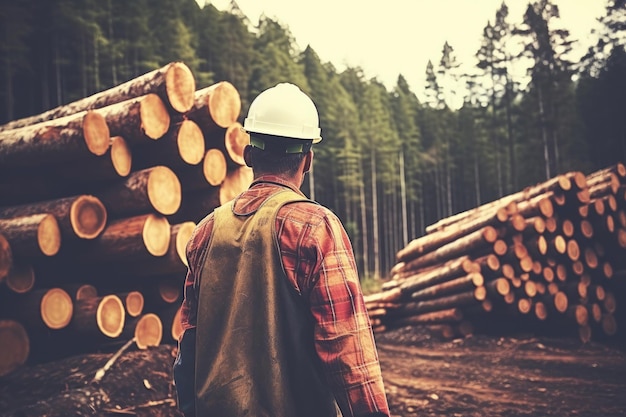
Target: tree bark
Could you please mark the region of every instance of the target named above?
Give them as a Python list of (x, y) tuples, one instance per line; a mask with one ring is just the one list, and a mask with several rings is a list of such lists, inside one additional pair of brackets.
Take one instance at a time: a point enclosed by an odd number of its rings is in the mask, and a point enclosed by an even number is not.
[(104, 155), (110, 144), (110, 132), (104, 117), (98, 113), (91, 111), (70, 116), (12, 130), (7, 130), (0, 132), (0, 171), (5, 175), (16, 172), (58, 164), (64, 162), (78, 160), (89, 155)]
[(129, 262), (136, 263), (151, 261), (166, 254), (170, 243), (170, 225), (165, 217), (152, 213), (127, 218), (119, 219), (110, 222), (99, 238), (89, 242), (90, 244), (73, 247), (71, 252), (63, 252), (61, 262), (74, 264), (108, 264), (118, 262), (122, 265)]
[(167, 166), (176, 172), (178, 168), (198, 165), (202, 161), (205, 154), (205, 140), (202, 132), (196, 123), (190, 120), (185, 120), (171, 125), (169, 131), (159, 140), (146, 143), (137, 154), (135, 158), (136, 162), (136, 169), (139, 170), (159, 165), (163, 165)]
[(0, 319), (0, 346), (2, 346), (0, 353), (0, 377), (8, 374), (26, 363), (29, 356), (30, 348), (30, 340), (28, 334), (22, 324), (17, 321), (8, 319)]
[(397, 261), (406, 261), (414, 258), (460, 238), (470, 233), (487, 226), (493, 226), (497, 227), (503, 224), (508, 218), (508, 212), (503, 208), (499, 208), (494, 211), (489, 211), (482, 215), (479, 214), (470, 220), (456, 223), (423, 236), (412, 241), (397, 253)]
[(439, 247), (431, 252), (425, 254), (425, 255), (415, 259), (410, 262), (413, 268), (420, 268), (460, 256), (465, 253), (471, 253), (477, 250), (482, 246), (483, 247), (490, 243), (494, 243), (497, 238), (497, 230), (491, 226), (486, 226), (456, 240)]
[(112, 185), (96, 193), (97, 197), (103, 202), (111, 219), (115, 219), (153, 212), (165, 215), (170, 215), (176, 212), (180, 207), (182, 195), (181, 184), (176, 174), (168, 167), (160, 165), (131, 173), (125, 181)]
[(94, 239), (99, 236), (106, 226), (107, 218), (107, 210), (102, 202), (96, 197), (89, 195), (79, 195), (52, 200), (42, 201), (36, 203), (13, 206), (9, 206), (0, 208), (0, 219), (7, 219), (44, 213), (52, 214), (57, 220), (63, 237), (73, 239), (84, 239), (89, 240)]
[(225, 129), (237, 121), (241, 111), (241, 100), (238, 90), (230, 83), (226, 81), (222, 81), (208, 87), (195, 91), (193, 104), (186, 116), (198, 124), (207, 137), (211, 136), (210, 132), (221, 129)]
[(172, 62), (160, 68), (130, 80), (124, 83), (82, 99), (50, 110), (44, 113), (10, 122), (0, 127), (0, 131), (26, 126), (75, 114), (83, 111), (97, 109), (151, 93), (155, 93), (174, 110), (181, 113), (187, 112), (192, 106), (195, 89), (195, 81), (193, 75), (187, 66), (181, 62)]
[(0, 219), (0, 230), (9, 242), (14, 256), (22, 261), (30, 261), (43, 256), (53, 256), (57, 254), (61, 246), (61, 232), (56, 218), (52, 214), (42, 213), (8, 219)]
[(72, 316), (71, 325), (71, 330), (81, 336), (90, 338), (95, 342), (108, 338), (115, 338), (119, 336), (123, 329), (126, 317), (123, 303), (117, 295), (112, 294), (101, 297), (95, 297), (82, 299), (75, 302), (74, 312)]
[(153, 140), (157, 140), (164, 136), (170, 127), (170, 116), (164, 103), (156, 94), (148, 94), (147, 95), (134, 98), (105, 107), (97, 110), (105, 119), (112, 136), (122, 136), (133, 147), (145, 145)]

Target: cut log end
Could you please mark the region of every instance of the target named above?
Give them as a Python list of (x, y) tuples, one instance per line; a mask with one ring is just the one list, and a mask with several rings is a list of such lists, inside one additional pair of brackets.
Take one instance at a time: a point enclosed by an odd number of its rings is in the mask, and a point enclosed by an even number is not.
[(165, 166), (156, 166), (151, 171), (148, 178), (147, 191), (150, 203), (158, 213), (165, 215), (172, 215), (180, 208), (182, 197), (181, 184), (176, 174), (169, 168)]
[(580, 255), (580, 250), (577, 241), (572, 239), (567, 242), (566, 252), (570, 260), (575, 261), (579, 259)]
[(181, 286), (174, 281), (170, 280), (161, 280), (158, 285), (158, 292), (161, 300), (168, 304), (172, 304), (180, 300), (181, 292)]
[(28, 358), (30, 351), (30, 341), (27, 333), (22, 324), (16, 321), (4, 319), (0, 321), (0, 346), (3, 346), (0, 350), (0, 377), (7, 375), (25, 363)]
[(568, 307), (568, 300), (567, 295), (563, 292), (560, 291), (555, 294), (553, 298), (554, 306), (558, 312), (562, 313), (566, 312), (566, 311)]
[(23, 294), (32, 290), (35, 284), (35, 273), (33, 267), (29, 265), (13, 265), (6, 278), (6, 285), (13, 293)]
[(250, 143), (249, 134), (243, 131), (241, 123), (235, 122), (226, 128), (225, 137), (225, 147), (231, 161), (238, 165), (245, 165), (243, 154), (244, 148)]
[(213, 120), (219, 127), (226, 128), (235, 123), (241, 112), (241, 100), (238, 90), (230, 83), (226, 81), (222, 81), (217, 85), (208, 98), (208, 110)]
[(83, 119), (82, 130), (83, 128), (83, 136), (88, 150), (95, 155), (99, 156), (104, 155), (109, 148), (110, 144), (110, 132), (108, 126), (104, 117), (95, 111), (87, 111)]
[(140, 349), (146, 349), (149, 347), (156, 347), (161, 343), (163, 332), (163, 327), (161, 319), (155, 313), (149, 313), (142, 316), (139, 320), (135, 328), (135, 336), (137, 347)]
[(75, 295), (75, 299), (77, 300), (81, 300), (89, 298), (97, 297), (98, 295), (97, 289), (93, 285), (87, 284), (83, 284), (85, 285), (80, 285), (76, 290)]
[(107, 220), (107, 210), (103, 203), (96, 197), (89, 195), (84, 195), (78, 197), (72, 204), (70, 211), (70, 222), (76, 236), (82, 239), (94, 239), (100, 235), (106, 226)]
[(249, 187), (253, 180), (253, 173), (251, 168), (246, 166), (242, 166), (228, 173), (224, 181), (220, 187), (219, 200), (220, 204), (223, 204), (231, 200)]
[(111, 137), (111, 149), (110, 154), (112, 165), (115, 171), (120, 177), (124, 177), (128, 176), (132, 168), (132, 153), (125, 139), (120, 136)]
[(214, 148), (208, 150), (204, 157), (203, 168), (204, 177), (211, 186), (218, 186), (223, 182), (227, 174), (227, 163), (223, 152), (218, 149)]
[(179, 340), (179, 339), (183, 332), (183, 329), (181, 319), (181, 308), (179, 307), (176, 311), (176, 312), (173, 319), (170, 331), (172, 339), (176, 341)]
[(144, 306), (144, 298), (142, 293), (138, 291), (131, 291), (124, 296), (124, 302), (127, 313), (129, 317), (137, 317), (143, 312)]
[(140, 114), (142, 126), (142, 130), (147, 137), (154, 140), (160, 139), (168, 131), (170, 124), (170, 115), (165, 105), (159, 96), (150, 92), (142, 98), (140, 105)]
[(52, 288), (45, 293), (40, 302), (40, 314), (43, 321), (48, 328), (53, 329), (61, 329), (67, 326), (71, 320), (73, 312), (73, 303), (71, 298), (67, 292), (60, 288)]
[(165, 75), (166, 94), (170, 105), (176, 111), (180, 113), (184, 113), (190, 110), (194, 102), (194, 93), (196, 89), (195, 77), (187, 65), (181, 62), (174, 62), (169, 65)]
[(37, 238), (39, 247), (42, 253), (47, 256), (53, 256), (57, 254), (61, 246), (61, 232), (57, 220), (53, 215), (49, 214), (44, 217), (40, 222), (37, 231)]
[(162, 256), (166, 254), (169, 247), (170, 239), (171, 239), (170, 226), (167, 218), (157, 215), (151, 214), (146, 217), (142, 233), (144, 245), (148, 252), (154, 256)]
[(125, 308), (120, 298), (117, 295), (111, 294), (102, 298), (98, 306), (96, 314), (96, 322), (101, 333), (108, 337), (113, 338), (118, 337), (122, 332), (125, 320)]
[(203, 133), (197, 124), (190, 120), (184, 120), (181, 125), (178, 131), (177, 144), (180, 157), (184, 162), (190, 165), (197, 165), (202, 161), (205, 154), (205, 142)]
[(180, 224), (176, 236), (176, 252), (179, 258), (184, 265), (188, 266), (186, 254), (186, 247), (196, 225), (194, 222), (189, 221)]

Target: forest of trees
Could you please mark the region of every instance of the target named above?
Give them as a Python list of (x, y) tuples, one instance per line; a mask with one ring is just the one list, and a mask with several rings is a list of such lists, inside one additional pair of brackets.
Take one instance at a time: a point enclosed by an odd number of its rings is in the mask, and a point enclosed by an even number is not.
[[(302, 188), (308, 195), (331, 208), (342, 219), (352, 239), (361, 272), (368, 277), (384, 277), (395, 262), (395, 253), (437, 220), (513, 192), (563, 172), (577, 170), (588, 173), (626, 159), (626, 0), (607, 0), (596, 42), (579, 62), (571, 62), (566, 58), (576, 42), (566, 29), (554, 28), (560, 12), (552, 0), (532, 0), (525, 10), (521, 24), (511, 25), (505, 0), (484, 27), (473, 73), (463, 74), (452, 44), (442, 44), (441, 57), (414, 71), (425, 74), (426, 88), (417, 95), (402, 74), (391, 91), (376, 78), (368, 79), (361, 68), (353, 67), (340, 71), (309, 47), (299, 51), (289, 28), (263, 15), (258, 22), (250, 22), (233, 1), (228, 11), (218, 11), (211, 3), (201, 6), (194, 0), (4, 0), (0, 1), (0, 124), (86, 97), (174, 61), (184, 61), (192, 70), (199, 88), (227, 79), (241, 94), (244, 116), (251, 99), (265, 88), (284, 81), (296, 83), (313, 98), (319, 109), (324, 140), (316, 149), (315, 167)], [(512, 68), (527, 63), (526, 82), (516, 78)], [(514, 55), (506, 46), (514, 41), (525, 47)], [(464, 103), (460, 106), (450, 106), (451, 100)]]

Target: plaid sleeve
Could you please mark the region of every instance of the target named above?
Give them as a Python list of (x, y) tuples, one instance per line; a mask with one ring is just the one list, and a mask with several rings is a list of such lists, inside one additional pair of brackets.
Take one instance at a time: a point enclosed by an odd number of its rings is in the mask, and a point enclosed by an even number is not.
[(181, 307), (181, 323), (183, 331), (182, 337), (187, 329), (195, 329), (196, 325), (197, 316), (197, 272), (195, 269), (199, 264), (200, 258), (204, 256), (205, 249), (211, 232), (213, 223), (211, 215), (197, 225), (192, 234), (187, 244), (186, 252), (188, 267), (184, 285), (184, 298)]
[(351, 244), (343, 226), (337, 217), (327, 210), (322, 222), (312, 227), (311, 244), (317, 251), (318, 262), (313, 272), (309, 295), (310, 305), (315, 322), (315, 341), (318, 354), (322, 361), (337, 401), (344, 416), (353, 416), (390, 415), (382, 378), (378, 356), (368, 314), (364, 301)]

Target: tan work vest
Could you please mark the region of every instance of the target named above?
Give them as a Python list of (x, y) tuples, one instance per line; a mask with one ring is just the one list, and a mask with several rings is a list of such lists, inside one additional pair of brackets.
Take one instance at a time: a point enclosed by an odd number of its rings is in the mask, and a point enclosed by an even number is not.
[(212, 416), (227, 417), (249, 416), (288, 417), (316, 417), (337, 416), (336, 402), (325, 381), (314, 349), (313, 326), (311, 315), (302, 299), (289, 282), (283, 269), (275, 230), (275, 221), (278, 210), (286, 203), (294, 201), (309, 201), (291, 190), (275, 193), (251, 216), (234, 215), (231, 203), (215, 210), (213, 229), (204, 266), (201, 272), (197, 321), (196, 362), (196, 409), (198, 417)]

